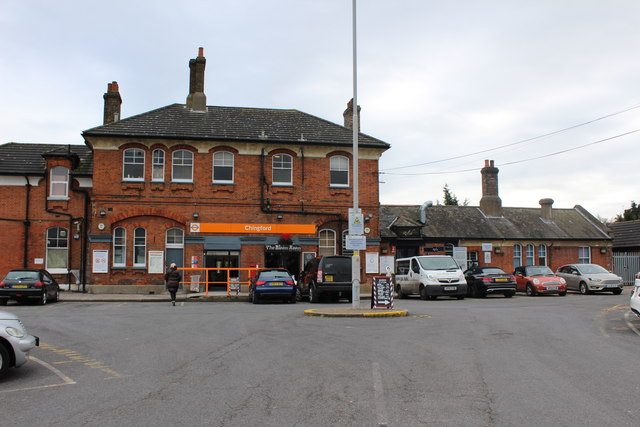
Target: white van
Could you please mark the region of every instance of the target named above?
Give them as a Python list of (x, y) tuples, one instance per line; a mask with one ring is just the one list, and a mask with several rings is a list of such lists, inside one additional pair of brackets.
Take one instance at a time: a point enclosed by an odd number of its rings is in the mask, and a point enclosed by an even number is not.
[(431, 256), (419, 256), (397, 259), (395, 273), (395, 288), (398, 298), (404, 298), (408, 295), (415, 294), (420, 295), (421, 299), (434, 299), (440, 296), (451, 296), (463, 300), (467, 293), (467, 284), (462, 269), (451, 256), (439, 255)]

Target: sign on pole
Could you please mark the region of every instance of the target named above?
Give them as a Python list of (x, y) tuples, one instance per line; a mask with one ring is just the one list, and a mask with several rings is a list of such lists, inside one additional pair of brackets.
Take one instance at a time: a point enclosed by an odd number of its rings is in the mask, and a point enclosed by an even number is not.
[(345, 243), (346, 249), (351, 250), (366, 250), (366, 236), (362, 235), (347, 235)]

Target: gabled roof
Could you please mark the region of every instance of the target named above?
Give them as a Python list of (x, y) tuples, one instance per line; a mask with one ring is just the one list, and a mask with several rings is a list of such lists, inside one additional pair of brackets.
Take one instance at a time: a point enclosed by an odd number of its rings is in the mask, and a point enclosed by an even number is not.
[(80, 161), (79, 166), (72, 171), (74, 175), (90, 176), (93, 172), (92, 153), (90, 149), (85, 145), (46, 144), (36, 143), (18, 143), (13, 142), (0, 145), (0, 175), (28, 175), (33, 174), (40, 175), (44, 173), (45, 169), (45, 161), (42, 155), (58, 155), (63, 156), (72, 155), (77, 155)]
[(640, 219), (635, 221), (626, 221), (609, 224), (609, 228), (614, 232), (613, 247), (616, 248), (623, 248), (627, 247), (632, 248), (640, 247)]
[[(207, 106), (207, 112), (195, 111), (183, 104), (171, 105), (84, 131), (82, 136), (99, 136), (205, 140), (221, 140), (251, 142), (271, 142), (316, 145), (332, 145), (341, 146), (352, 145), (352, 130), (297, 110), (268, 109), (252, 108)], [(359, 133), (359, 146), (380, 148), (386, 151), (391, 145), (372, 137)]]
[[(511, 240), (611, 240), (604, 226), (579, 205), (572, 209), (553, 209), (553, 221), (542, 220), (540, 208), (527, 208), (503, 207), (503, 217), (487, 217), (477, 206), (438, 206), (426, 207), (426, 223), (422, 225), (421, 232), (425, 239), (472, 239)], [(396, 218), (413, 218), (418, 222), (420, 205), (403, 206), (385, 205), (380, 208), (380, 230), (382, 238), (397, 238), (391, 227)]]

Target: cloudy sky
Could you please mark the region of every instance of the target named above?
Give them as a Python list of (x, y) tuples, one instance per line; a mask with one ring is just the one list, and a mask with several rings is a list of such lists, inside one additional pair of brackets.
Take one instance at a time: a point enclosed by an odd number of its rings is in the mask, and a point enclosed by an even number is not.
[[(387, 204), (420, 204), (427, 200), (442, 201), (445, 183), (460, 200), (477, 206), (481, 196), (480, 171), (485, 159), (493, 159), (499, 168), (500, 195), (504, 206), (537, 207), (539, 198), (554, 198), (556, 208), (570, 208), (577, 204), (604, 218), (611, 218), (639, 199), (640, 166), (640, 95), (640, 3), (636, 0), (395, 0), (362, 0), (358, 1), (358, 101), (362, 108), (361, 131), (393, 145), (381, 158), (381, 202)], [(118, 81), (123, 100), (123, 118), (177, 102), (184, 104), (188, 90), (188, 62), (202, 45), (207, 59), (205, 86), (208, 105), (297, 109), (342, 125), (344, 107), (352, 95), (352, 0), (241, 0), (141, 1), (1, 0), (0, 5), (0, 142), (34, 142), (82, 144), (81, 131), (101, 124), (107, 82)]]

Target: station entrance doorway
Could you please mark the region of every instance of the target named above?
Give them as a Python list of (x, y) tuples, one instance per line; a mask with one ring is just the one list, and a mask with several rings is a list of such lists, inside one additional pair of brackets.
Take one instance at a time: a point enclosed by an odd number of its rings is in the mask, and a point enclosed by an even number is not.
[(301, 270), (301, 249), (299, 246), (291, 245), (265, 245), (265, 268), (285, 268), (293, 277), (297, 279)]
[(209, 284), (209, 289), (218, 290), (227, 290), (227, 283), (232, 279), (239, 277), (239, 270), (232, 271), (224, 270), (215, 270), (215, 268), (239, 268), (240, 251), (214, 250), (216, 251), (206, 251), (204, 267), (207, 268), (214, 268), (214, 270), (208, 270), (207, 275), (207, 281)]

